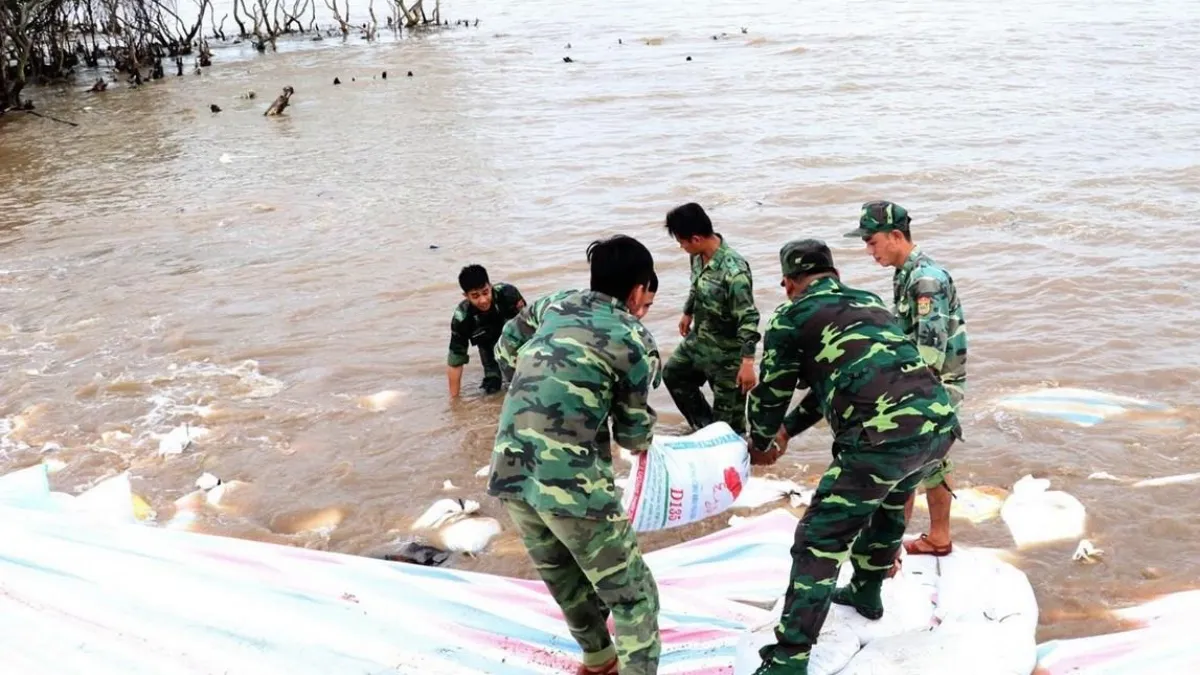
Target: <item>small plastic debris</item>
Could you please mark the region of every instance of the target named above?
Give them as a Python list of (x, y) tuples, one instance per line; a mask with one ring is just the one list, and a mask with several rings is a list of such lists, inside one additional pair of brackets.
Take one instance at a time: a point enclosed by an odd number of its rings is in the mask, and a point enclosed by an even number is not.
[(209, 433), (208, 429), (201, 427), (196, 427), (185, 424), (173, 429), (167, 434), (160, 437), (158, 451), (160, 455), (180, 454), (191, 447), (196, 441)]
[(443, 490), (448, 491), (456, 490), (459, 488), (453, 484), (451, 480), (448, 479), (443, 482)]
[(138, 495), (131, 495), (133, 506), (133, 514), (135, 519), (140, 522), (145, 522), (154, 520), (157, 514), (147, 501)]
[(210, 490), (221, 484), (221, 480), (212, 474), (207, 472), (199, 477), (195, 482), (195, 486), (200, 489), (206, 491)]
[(1085, 539), (1080, 541), (1072, 557), (1072, 560), (1089, 564), (1098, 562), (1099, 557), (1103, 555), (1104, 551), (1095, 547), (1093, 543)]

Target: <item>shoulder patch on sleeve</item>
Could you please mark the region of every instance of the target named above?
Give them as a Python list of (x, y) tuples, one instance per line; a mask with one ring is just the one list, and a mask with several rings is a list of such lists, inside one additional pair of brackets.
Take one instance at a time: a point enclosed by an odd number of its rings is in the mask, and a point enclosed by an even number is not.
[(927, 295), (935, 295), (943, 292), (945, 285), (943, 280), (940, 276), (936, 276), (926, 273), (924, 273), (919, 276), (915, 276), (909, 283), (910, 292), (916, 296)]
[(933, 305), (932, 297), (927, 295), (922, 295), (917, 298), (916, 307), (918, 316), (927, 316), (932, 310), (932, 303)]

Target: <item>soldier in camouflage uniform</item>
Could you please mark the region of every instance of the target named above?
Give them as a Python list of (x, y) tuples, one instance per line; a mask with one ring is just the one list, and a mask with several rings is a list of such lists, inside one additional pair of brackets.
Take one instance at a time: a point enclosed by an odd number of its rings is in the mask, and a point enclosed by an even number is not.
[[(716, 421), (724, 421), (739, 434), (745, 431), (745, 395), (755, 384), (754, 361), (756, 346), (760, 338), (758, 326), (760, 316), (754, 302), (751, 266), (715, 232), (709, 218), (700, 205), (689, 203), (670, 211), (666, 219), (666, 229), (690, 256), (691, 286), (679, 325), (683, 341), (672, 354), (665, 367), (663, 379), (675, 404), (691, 426), (697, 430)], [(714, 393), (712, 406), (705, 400), (701, 387), (706, 381)]]
[(450, 398), (459, 397), (464, 365), (469, 363), (469, 345), (477, 345), (485, 376), (481, 386), (486, 394), (496, 393), (502, 387), (501, 372), (494, 358), (494, 349), (505, 322), (514, 317), (525, 305), (524, 298), (515, 286), (503, 283), (490, 284), (486, 269), (479, 265), (469, 265), (460, 270), (459, 281), (464, 297), (455, 310), (451, 323), (451, 334), (447, 359), (447, 374)]
[[(763, 661), (755, 675), (807, 675), (808, 658), (832, 602), (849, 605), (871, 620), (884, 615), (880, 589), (900, 546), (905, 527), (904, 504), (919, 482), (935, 470), (959, 434), (957, 418), (946, 390), (923, 363), (915, 347), (878, 296), (846, 286), (840, 280), (828, 247), (817, 239), (788, 242), (780, 252), (783, 282), (789, 301), (776, 309), (766, 329), (759, 385), (749, 394), (749, 439), (752, 463), (771, 464), (784, 452), (788, 439), (824, 418), (833, 433), (833, 461), (820, 480), (812, 502), (796, 530), (790, 579), (774, 644), (759, 650)], [(838, 568), (849, 558), (855, 571), (849, 586), (835, 590)], [(810, 390), (796, 409), (784, 416), (796, 387)]]
[[(895, 268), (893, 280), (895, 311), (906, 334), (917, 346), (924, 361), (941, 380), (957, 410), (966, 392), (967, 333), (963, 313), (952, 276), (912, 242), (910, 230), (911, 219), (902, 206), (885, 201), (875, 201), (863, 204), (858, 228), (845, 235), (863, 239), (869, 253), (882, 266)], [(940, 470), (923, 483), (930, 514), (930, 532), (904, 543), (908, 554), (944, 556), (952, 551), (950, 520), (952, 492), (947, 478), (954, 465), (947, 457)], [(912, 514), (911, 499), (905, 513)]]
[[(492, 459), (488, 493), (502, 499), (539, 573), (562, 610), (571, 633), (584, 652), (580, 675), (616, 674), (633, 675), (656, 674), (661, 647), (657, 621), (659, 604), (656, 584), (640, 552), (634, 532), (615, 491), (610, 438), (635, 454), (649, 449), (656, 415), (647, 398), (661, 366), (655, 341), (639, 319), (645, 312), (649, 284), (654, 279), (652, 254), (634, 238), (618, 236), (588, 247), (592, 290), (559, 292), (537, 300), (506, 325), (495, 350), (498, 363), (512, 379), (501, 412)], [(616, 629), (615, 643), (605, 623), (611, 614)]]

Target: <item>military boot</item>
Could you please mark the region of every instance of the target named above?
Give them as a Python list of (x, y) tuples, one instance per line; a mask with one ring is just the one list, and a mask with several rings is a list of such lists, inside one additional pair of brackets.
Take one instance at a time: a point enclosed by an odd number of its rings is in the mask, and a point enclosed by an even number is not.
[(885, 614), (881, 596), (882, 581), (861, 581), (852, 579), (849, 585), (836, 589), (832, 596), (832, 602), (854, 608), (862, 616), (870, 620), (878, 620)]

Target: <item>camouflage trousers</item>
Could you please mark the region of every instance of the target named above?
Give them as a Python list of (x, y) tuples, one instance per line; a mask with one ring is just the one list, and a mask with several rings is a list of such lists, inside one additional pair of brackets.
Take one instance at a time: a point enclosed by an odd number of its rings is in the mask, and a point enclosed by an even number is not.
[[(941, 463), (926, 479), (921, 482), (920, 486), (927, 491), (942, 485), (951, 490), (948, 476), (954, 471), (954, 462), (947, 456)], [(964, 391), (962, 385), (944, 382), (942, 383), (948, 394), (957, 414), (964, 396)]]
[[(664, 367), (663, 380), (674, 403), (694, 429), (699, 429), (718, 421), (726, 422), (736, 433), (743, 434), (746, 426), (745, 409), (747, 396), (738, 386), (736, 381), (741, 359), (737, 349), (726, 351), (704, 343), (689, 335), (674, 351)], [(700, 388), (707, 382), (713, 393), (713, 402), (710, 407)]]
[(778, 665), (767, 672), (806, 672), (808, 657), (829, 611), (840, 566), (849, 558), (855, 573), (850, 588), (877, 592), (893, 563), (905, 530), (905, 504), (919, 483), (938, 468), (957, 436), (948, 432), (908, 443), (877, 446), (841, 444), (835, 451), (835, 459), (820, 480), (811, 504), (797, 527), (791, 553), (793, 561), (781, 619), (775, 631), (777, 644), (764, 646), (759, 652), (763, 660)]
[[(633, 529), (628, 520), (608, 521), (576, 518), (537, 511), (523, 501), (504, 499), (504, 503), (539, 574), (562, 611), (571, 634), (583, 650), (583, 663), (588, 666), (601, 666), (617, 655), (621, 675), (653, 675), (657, 672), (661, 646), (658, 624), (659, 601), (656, 583), (640, 552)], [(616, 635), (615, 644), (608, 631), (607, 620), (611, 613)]]

